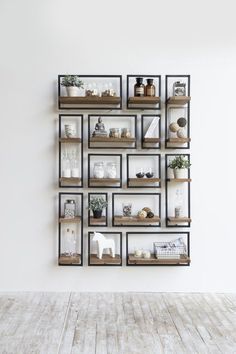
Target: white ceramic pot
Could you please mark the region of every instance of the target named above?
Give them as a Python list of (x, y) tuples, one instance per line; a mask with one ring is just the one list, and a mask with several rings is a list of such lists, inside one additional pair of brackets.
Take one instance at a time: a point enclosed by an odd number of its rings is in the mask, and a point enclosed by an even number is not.
[(188, 178), (187, 177), (187, 169), (183, 168), (184, 169), (174, 169), (174, 174), (176, 179)]
[(68, 86), (67, 88), (66, 86), (67, 95), (71, 97), (79, 96), (79, 88), (76, 86)]

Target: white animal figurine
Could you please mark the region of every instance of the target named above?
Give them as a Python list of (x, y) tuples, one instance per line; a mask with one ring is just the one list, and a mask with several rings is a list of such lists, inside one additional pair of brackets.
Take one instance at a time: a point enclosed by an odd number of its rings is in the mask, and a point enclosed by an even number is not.
[(115, 244), (114, 240), (110, 239), (106, 239), (106, 238), (103, 234), (95, 232), (94, 231), (93, 241), (97, 241), (97, 255), (99, 259), (102, 259), (103, 251), (105, 249), (109, 249), (110, 253), (113, 258), (115, 257)]

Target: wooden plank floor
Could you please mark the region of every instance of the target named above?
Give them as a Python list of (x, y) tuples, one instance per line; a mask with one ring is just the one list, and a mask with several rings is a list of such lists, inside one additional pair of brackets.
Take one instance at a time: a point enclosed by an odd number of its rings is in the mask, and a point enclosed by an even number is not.
[(1, 293), (0, 297), (0, 354), (116, 354), (154, 354), (165, 353), (190, 354), (219, 353), (230, 354), (236, 353), (236, 294), (228, 294), (138, 293)]

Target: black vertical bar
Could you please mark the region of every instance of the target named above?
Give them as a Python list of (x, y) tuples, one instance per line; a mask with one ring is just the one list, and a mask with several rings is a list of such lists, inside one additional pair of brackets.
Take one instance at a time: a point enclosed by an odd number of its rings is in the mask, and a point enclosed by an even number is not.
[(166, 201), (165, 206), (166, 222), (166, 226), (168, 226), (168, 185), (167, 176), (168, 178), (167, 173), (168, 169), (167, 165), (168, 161), (168, 156), (170, 155), (165, 155), (165, 199)]
[(168, 98), (168, 75), (166, 75), (165, 78), (165, 148), (167, 148), (167, 138), (168, 140), (167, 132), (167, 128), (168, 122), (167, 124), (168, 114), (168, 106), (167, 102)]
[(112, 193), (112, 226), (116, 226), (114, 224), (114, 199), (115, 193)]
[(81, 205), (81, 234), (80, 232), (81, 240), (81, 267), (83, 264), (83, 195), (84, 194), (80, 193)]
[[(58, 181), (59, 189), (62, 185), (61, 184), (61, 144), (60, 139), (59, 142), (59, 166), (58, 164), (59, 168), (59, 172), (58, 170), (59, 174), (58, 172), (59, 179)], [(59, 139), (61, 138), (61, 123), (62, 115), (59, 115)]]
[(88, 232), (88, 265), (90, 266), (91, 265), (90, 260), (90, 250), (91, 250), (90, 246), (90, 242), (91, 232)]
[(81, 150), (80, 149), (81, 153), (81, 187), (82, 189), (84, 180), (83, 175), (83, 115), (80, 116), (81, 122), (81, 141), (80, 148)]
[(122, 266), (123, 261), (122, 254), (122, 232), (119, 233), (120, 239), (120, 265)]
[(60, 100), (60, 79), (61, 75), (58, 75), (58, 109), (60, 109), (61, 108), (59, 98)]
[(161, 74), (159, 77), (159, 95), (160, 99), (159, 104), (159, 110), (161, 110)]
[(127, 177), (126, 175), (127, 179), (127, 188), (131, 187), (130, 186), (129, 177), (129, 159), (130, 155), (128, 154), (126, 154), (126, 173)]
[(88, 154), (88, 187), (90, 187), (90, 154)]
[(121, 98), (120, 103), (120, 108), (121, 110), (123, 106), (122, 97), (122, 83), (123, 79), (121, 74), (120, 77), (120, 100)]
[(126, 91), (127, 89), (126, 95), (126, 99), (127, 109), (129, 109), (129, 81), (130, 75), (127, 75), (126, 82)]
[(130, 233), (126, 232), (126, 266), (130, 265), (128, 263), (129, 254), (128, 253), (128, 234)]

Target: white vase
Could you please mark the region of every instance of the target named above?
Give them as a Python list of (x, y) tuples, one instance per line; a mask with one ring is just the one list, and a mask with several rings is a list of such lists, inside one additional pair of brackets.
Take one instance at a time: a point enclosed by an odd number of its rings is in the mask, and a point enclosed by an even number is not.
[(67, 95), (71, 97), (79, 96), (79, 88), (76, 86), (68, 86), (67, 88), (66, 86)]
[(184, 169), (176, 169), (174, 170), (174, 174), (176, 179), (180, 179), (187, 178), (187, 169), (183, 168)]

